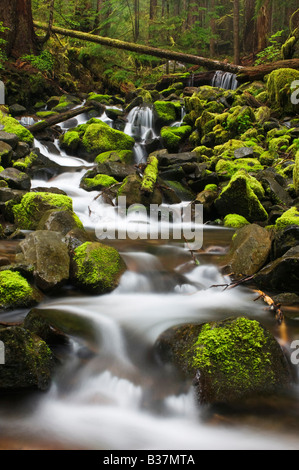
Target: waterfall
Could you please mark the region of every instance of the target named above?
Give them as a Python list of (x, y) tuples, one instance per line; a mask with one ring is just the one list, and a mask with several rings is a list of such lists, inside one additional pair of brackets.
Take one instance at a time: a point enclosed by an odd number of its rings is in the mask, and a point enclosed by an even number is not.
[(156, 134), (154, 130), (154, 124), (153, 111), (151, 107), (145, 106), (139, 106), (133, 108), (129, 113), (127, 117), (127, 123), (124, 130), (125, 133), (135, 138), (136, 143), (134, 147), (135, 160), (137, 164), (138, 163), (146, 161), (146, 151), (145, 146), (148, 141), (160, 138)]
[(238, 82), (236, 78), (236, 75), (230, 72), (225, 72), (218, 70), (220, 71), (216, 71), (212, 80), (211, 86), (216, 87), (222, 88), (227, 90), (232, 89), (230, 90), (235, 90), (238, 86)]

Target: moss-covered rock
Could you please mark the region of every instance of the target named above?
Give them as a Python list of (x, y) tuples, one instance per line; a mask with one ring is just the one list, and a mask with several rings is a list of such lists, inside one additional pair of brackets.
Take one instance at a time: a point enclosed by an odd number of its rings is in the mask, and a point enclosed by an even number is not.
[(179, 151), (181, 145), (188, 137), (191, 134), (192, 130), (191, 126), (183, 125), (184, 126), (172, 127), (165, 127), (161, 129), (161, 134), (163, 145), (169, 152), (174, 153)]
[(223, 178), (228, 179), (240, 170), (242, 169), (248, 172), (258, 172), (264, 168), (258, 160), (253, 158), (241, 158), (233, 161), (225, 160), (221, 159), (217, 162), (215, 170), (219, 176)]
[(271, 393), (291, 383), (291, 373), (285, 357), (279, 345), (273, 336), (259, 322), (243, 317), (229, 318), (219, 322), (211, 322), (200, 325), (196, 324), (188, 324), (170, 328), (159, 337), (155, 345), (155, 350), (159, 358), (165, 363), (172, 364), (186, 376), (195, 379), (193, 383), (196, 387), (199, 401), (203, 403), (231, 403), (249, 398), (255, 395)]
[(225, 227), (238, 228), (242, 227), (249, 224), (249, 223), (243, 216), (236, 214), (228, 214), (224, 219), (224, 225)]
[(283, 213), (282, 216), (277, 219), (276, 222), (275, 226), (277, 230), (280, 230), (286, 228), (287, 226), (294, 225), (299, 225), (299, 212), (298, 208), (294, 206), (295, 207), (292, 207), (288, 210)]
[(80, 143), (80, 136), (78, 132), (71, 130), (60, 136), (59, 140), (61, 149), (65, 149), (67, 153), (72, 153), (76, 152)]
[(281, 114), (286, 114), (290, 113), (295, 114), (299, 112), (299, 104), (292, 103), (291, 96), (294, 90), (292, 90), (291, 86), (294, 81), (299, 80), (299, 71), (294, 69), (284, 68), (280, 68), (270, 73), (267, 80), (267, 93), (270, 106), (275, 110)]
[(51, 351), (47, 345), (40, 337), (21, 327), (15, 325), (15, 327), (0, 328), (0, 339), (3, 343), (5, 348), (5, 364), (0, 365), (0, 389), (3, 391), (17, 391), (25, 389), (32, 389), (47, 390), (50, 385), (56, 361)]
[(15, 189), (25, 190), (29, 190), (31, 187), (31, 181), (29, 176), (25, 173), (15, 168), (6, 168), (5, 170), (0, 173), (0, 180), (2, 180), (6, 181), (10, 188)]
[(136, 172), (127, 176), (124, 180), (122, 184), (119, 188), (117, 194), (118, 198), (122, 196), (126, 198), (126, 207), (137, 204), (141, 204), (148, 208), (150, 204), (158, 204), (158, 205), (162, 203), (162, 194), (160, 190), (155, 186), (155, 187), (152, 193), (145, 193), (141, 188), (142, 183), (142, 179)]
[(263, 221), (267, 219), (268, 215), (266, 211), (260, 202), (258, 197), (255, 192), (260, 190), (261, 185), (254, 178), (250, 178), (245, 171), (241, 170), (234, 175), (227, 186), (223, 190), (215, 202), (215, 206), (219, 214), (224, 216), (231, 213), (235, 213), (243, 216), (250, 222), (259, 221)]
[(102, 294), (110, 292), (116, 288), (122, 275), (126, 269), (126, 266), (118, 251), (111, 247), (98, 242), (86, 242), (74, 250), (74, 254), (72, 262), (72, 279), (76, 286), (77, 286), (84, 291), (94, 294)]
[(40, 293), (33, 287), (29, 283), (19, 272), (14, 272), (10, 270), (5, 270), (0, 273), (0, 309), (3, 310), (19, 308), (25, 308), (37, 304), (42, 298)]
[(92, 178), (84, 177), (81, 179), (80, 186), (83, 189), (87, 191), (99, 191), (104, 188), (108, 188), (113, 185), (118, 183), (118, 181), (114, 178), (110, 176), (103, 174), (98, 174)]
[(82, 156), (87, 156), (95, 158), (99, 154), (110, 151), (127, 150), (132, 150), (135, 143), (134, 139), (120, 131), (113, 129), (105, 123), (99, 121), (96, 123), (92, 123), (88, 125), (82, 138), (81, 145), (82, 149), (80, 152)]
[(231, 109), (229, 115), (227, 118), (227, 128), (234, 136), (243, 134), (246, 131), (252, 127), (256, 120), (254, 112), (252, 108), (248, 106), (237, 106), (232, 108)]
[(18, 137), (20, 141), (26, 142), (31, 145), (33, 144), (34, 138), (30, 131), (20, 124), (19, 121), (10, 116), (7, 115), (0, 111), (0, 122), (4, 127), (3, 126), (3, 131), (8, 132), (6, 133), (14, 134)]
[(175, 103), (170, 101), (156, 101), (154, 104), (154, 109), (155, 119), (157, 127), (162, 128), (160, 127), (166, 126), (175, 121), (176, 121), (177, 115), (177, 107)]
[(82, 223), (77, 215), (73, 211), (61, 209), (52, 209), (45, 212), (37, 225), (36, 230), (48, 230), (56, 232), (60, 232), (61, 234), (65, 235), (72, 230), (79, 228), (80, 229), (84, 228)]
[(133, 164), (134, 162), (134, 154), (132, 150), (120, 150), (116, 151), (112, 151), (104, 152), (100, 154), (96, 157), (95, 162), (100, 163), (104, 163), (108, 161), (111, 162), (119, 162), (127, 164)]
[(72, 199), (65, 195), (43, 192), (30, 192), (25, 194), (20, 203), (15, 205), (12, 210), (14, 215), (15, 221), (19, 228), (29, 230), (35, 230), (42, 216), (47, 210), (60, 208), (73, 211)]

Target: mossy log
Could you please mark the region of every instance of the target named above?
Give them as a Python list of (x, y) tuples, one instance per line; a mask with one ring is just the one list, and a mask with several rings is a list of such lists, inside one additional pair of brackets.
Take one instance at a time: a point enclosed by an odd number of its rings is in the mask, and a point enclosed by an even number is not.
[(57, 124), (61, 122), (63, 122), (76, 116), (83, 113), (86, 113), (94, 109), (94, 106), (95, 105), (91, 104), (86, 106), (73, 109), (70, 110), (64, 113), (56, 114), (52, 116), (47, 119), (42, 120), (26, 128), (33, 134), (44, 130), (47, 128)]
[[(173, 51), (153, 47), (119, 40), (74, 30), (71, 30), (55, 26), (52, 26), (52, 32), (58, 34), (75, 38), (80, 40), (92, 42), (106, 46), (138, 53), (145, 54), (170, 60), (180, 61), (186, 64), (190, 64), (199, 65), (209, 70), (219, 70), (236, 73), (239, 82), (249, 81), (262, 79), (265, 75), (278, 68), (292, 68), (299, 69), (299, 59), (293, 59), (275, 62), (255, 67), (246, 67), (229, 63), (225, 61), (214, 60), (199, 56)], [(48, 24), (34, 21), (34, 26), (48, 32)]]

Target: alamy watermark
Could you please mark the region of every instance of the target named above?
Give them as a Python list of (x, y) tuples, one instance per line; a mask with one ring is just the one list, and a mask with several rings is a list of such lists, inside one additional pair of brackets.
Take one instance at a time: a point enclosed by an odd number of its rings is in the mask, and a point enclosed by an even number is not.
[(117, 205), (114, 211), (110, 213), (110, 218), (103, 217), (103, 221), (96, 226), (95, 233), (98, 239), (117, 239), (124, 240), (128, 238), (132, 240), (142, 239), (159, 240), (184, 240), (194, 244), (194, 249), (201, 249), (203, 241), (203, 208), (202, 204), (186, 205), (187, 206), (177, 205), (167, 206), (155, 204), (151, 204), (148, 208), (141, 204), (133, 204), (127, 207), (125, 196), (120, 196), (117, 201)]
[(292, 82), (291, 86), (291, 90), (294, 90), (291, 95), (291, 102), (294, 106), (295, 105), (299, 104), (299, 80), (296, 80)]
[(0, 105), (5, 105), (5, 86), (3, 82), (3, 81), (0, 80)]
[(0, 340), (0, 365), (4, 365), (5, 363), (5, 347), (4, 343)]

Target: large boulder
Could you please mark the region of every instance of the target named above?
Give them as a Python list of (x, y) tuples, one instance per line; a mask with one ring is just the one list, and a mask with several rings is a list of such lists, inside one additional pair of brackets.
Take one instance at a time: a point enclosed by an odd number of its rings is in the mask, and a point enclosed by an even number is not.
[(294, 102), (291, 98), (293, 92), (292, 85), (293, 82), (299, 80), (299, 71), (294, 69), (286, 68), (280, 68), (270, 73), (267, 80), (267, 89), (268, 101), (271, 108), (275, 110), (281, 114), (287, 114), (291, 113), (296, 114), (299, 110), (299, 104)]
[(47, 345), (40, 337), (21, 327), (16, 326), (14, 327), (4, 327), (0, 328), (0, 340), (4, 345), (4, 364), (0, 364), (0, 390), (7, 391), (25, 389), (34, 389), (45, 390), (49, 388), (50, 383), (56, 361), (51, 351)]
[(116, 249), (98, 242), (86, 242), (74, 250), (74, 254), (72, 260), (72, 280), (75, 285), (84, 291), (93, 294), (102, 294), (110, 292), (116, 288), (122, 275), (126, 269), (126, 264)]
[(15, 205), (13, 209), (16, 224), (17, 224), (20, 229), (35, 230), (42, 217), (46, 211), (59, 208), (72, 211), (72, 199), (69, 197), (62, 194), (58, 194), (47, 192), (30, 192), (25, 194), (20, 203)]
[(271, 248), (271, 237), (268, 231), (256, 224), (250, 224), (238, 229), (232, 240), (230, 251), (226, 258), (226, 268), (228, 272), (232, 272), (236, 275), (242, 275), (249, 276), (256, 273), (260, 269), (263, 267), (268, 260)]
[(249, 176), (244, 170), (240, 170), (231, 178), (229, 183), (223, 190), (215, 202), (215, 207), (220, 215), (225, 216), (231, 213), (239, 214), (246, 218), (250, 222), (263, 221), (267, 219), (268, 215), (261, 203), (259, 199), (263, 194), (263, 189), (258, 181), (254, 178)]
[(279, 292), (288, 292), (299, 293), (299, 247), (298, 245), (293, 248), (289, 249), (284, 255), (270, 263), (257, 273), (254, 279), (255, 282), (258, 287), (264, 290)]
[(70, 264), (70, 260), (67, 246), (63, 239), (63, 235), (58, 232), (38, 230), (29, 234), (20, 244), (21, 253), (17, 253), (17, 261), (29, 266), (33, 266), (33, 273), (36, 285), (44, 292), (48, 292), (58, 288), (65, 284), (69, 278)]
[(259, 322), (243, 317), (229, 318), (219, 322), (213, 322), (202, 324), (186, 324), (173, 327), (161, 334), (155, 345), (156, 358), (167, 367), (171, 366), (185, 377), (194, 380), (199, 401), (203, 403), (230, 403), (246, 399), (255, 395), (271, 393), (291, 383), (291, 372), (280, 346), (273, 336)]

